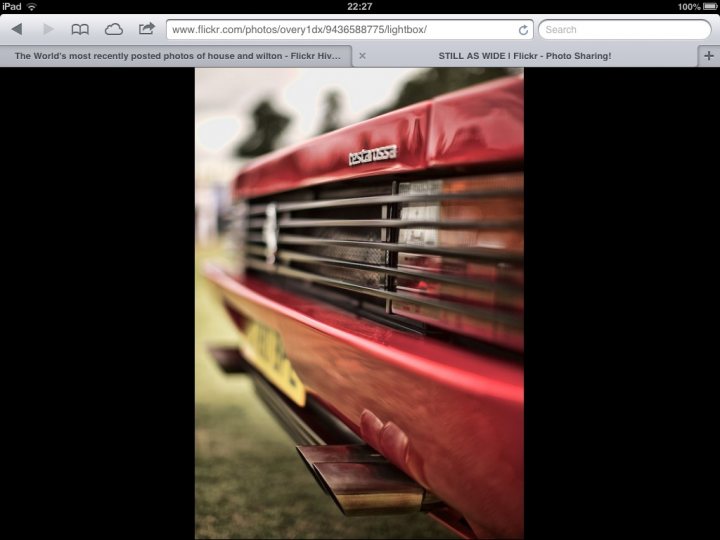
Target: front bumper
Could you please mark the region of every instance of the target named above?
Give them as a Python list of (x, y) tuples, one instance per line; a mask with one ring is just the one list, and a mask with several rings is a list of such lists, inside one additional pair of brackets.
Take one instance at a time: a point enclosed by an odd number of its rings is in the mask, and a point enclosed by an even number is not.
[(204, 272), (217, 289), (241, 331), (244, 319), (256, 321), (277, 331), (282, 337), (287, 355), (309, 394), (334, 414), (357, 435), (381, 453), (392, 463), (463, 515), (479, 537), (523, 537), (523, 495), (524, 483), (523, 438), (524, 390), (523, 367), (445, 344), (429, 338), (410, 335), (355, 316), (323, 303), (288, 292), (251, 277), (239, 279), (214, 266), (208, 266)]

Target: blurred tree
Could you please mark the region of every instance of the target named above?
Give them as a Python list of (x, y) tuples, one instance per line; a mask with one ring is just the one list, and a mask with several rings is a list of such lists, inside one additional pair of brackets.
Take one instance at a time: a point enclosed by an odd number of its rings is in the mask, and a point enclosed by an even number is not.
[(256, 157), (270, 152), (275, 149), (277, 141), (290, 122), (291, 118), (276, 110), (268, 99), (264, 99), (256, 105), (252, 113), (253, 121), (255, 125), (254, 131), (240, 144), (236, 150), (236, 155), (240, 157)]
[(324, 113), (322, 122), (319, 133), (320, 134), (336, 130), (342, 125), (340, 119), (340, 113), (342, 106), (342, 95), (336, 90), (331, 90), (325, 94), (324, 101)]
[(397, 97), (391, 104), (376, 111), (369, 116), (372, 117), (434, 97), (438, 95), (500, 77), (511, 74), (506, 68), (430, 68), (421, 72), (406, 82), (401, 89)]

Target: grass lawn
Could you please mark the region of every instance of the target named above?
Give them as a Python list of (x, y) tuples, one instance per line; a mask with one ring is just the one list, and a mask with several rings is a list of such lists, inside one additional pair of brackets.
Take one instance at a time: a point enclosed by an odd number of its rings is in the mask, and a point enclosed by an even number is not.
[(209, 286), (200, 275), (201, 265), (208, 259), (218, 260), (223, 258), (223, 251), (218, 247), (196, 249), (195, 318), (195, 442), (196, 446), (195, 481), (196, 538), (456, 538), (451, 533), (428, 517), (421, 514), (386, 517), (344, 517), (329, 498), (323, 494), (296, 454), (292, 440), (282, 431), (255, 395), (250, 382), (243, 375), (225, 376), (214, 364), (204, 348), (206, 342), (234, 343), (236, 333)]

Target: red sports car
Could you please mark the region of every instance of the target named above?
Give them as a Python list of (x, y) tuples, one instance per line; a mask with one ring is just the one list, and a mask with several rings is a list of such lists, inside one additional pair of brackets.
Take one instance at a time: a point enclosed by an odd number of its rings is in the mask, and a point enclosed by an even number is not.
[(213, 266), (205, 268), (240, 333), (239, 346), (211, 349), (225, 371), (250, 373), (259, 394), (298, 443), (299, 454), (320, 485), (347, 515), (425, 511), (465, 538), (517, 538), (523, 536), (523, 429), (524, 197), (523, 186), (524, 118), (523, 78), (509, 77), (449, 94), (347, 127), (256, 160), (241, 171), (234, 183), (234, 229), (243, 266), (229, 271)]

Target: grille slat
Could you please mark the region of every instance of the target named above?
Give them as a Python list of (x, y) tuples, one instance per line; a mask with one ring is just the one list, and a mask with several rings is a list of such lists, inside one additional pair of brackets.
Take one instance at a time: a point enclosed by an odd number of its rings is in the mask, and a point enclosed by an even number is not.
[[(418, 228), (451, 229), (495, 230), (500, 229), (524, 229), (524, 220), (489, 220), (485, 221), (467, 220), (456, 220), (439, 222), (429, 220), (423, 221), (419, 220), (385, 219), (332, 220), (316, 219), (280, 219), (277, 224), (279, 228), (305, 228), (328, 227), (370, 227), (393, 228)], [(265, 219), (250, 219), (248, 229), (262, 229), (265, 223)]]
[[(420, 195), (406, 194), (377, 196), (303, 202), (281, 202), (277, 204), (277, 211), (282, 212), (351, 206), (364, 206), (388, 204), (422, 202), (435, 202), (449, 200), (496, 198), (521, 198), (525, 195), (523, 189), (489, 189), (483, 191), (458, 193), (424, 194)], [(249, 215), (265, 215), (267, 204), (249, 206)]]
[(443, 301), (400, 292), (393, 292), (352, 284), (347, 282), (310, 273), (284, 266), (272, 265), (257, 259), (249, 258), (246, 262), (249, 267), (268, 273), (300, 278), (309, 281), (361, 293), (380, 298), (406, 302), (411, 304), (428, 306), (471, 316), (494, 322), (500, 322), (518, 330), (523, 328), (523, 319), (521, 315), (506, 313), (491, 309), (485, 309), (460, 303)]
[[(465, 248), (422, 246), (411, 244), (395, 244), (380, 242), (328, 239), (304, 236), (280, 234), (278, 238), (278, 244), (309, 246), (337, 246), (387, 250), (397, 252), (436, 255), (443, 255), (498, 263), (515, 264), (521, 265), (523, 261), (523, 254), (510, 251), (492, 248)], [(263, 236), (259, 234), (249, 234), (247, 238), (251, 242), (264, 242)]]
[[(276, 255), (281, 261), (296, 261), (313, 264), (337, 266), (357, 270), (382, 273), (394, 276), (415, 278), (424, 280), (441, 282), (481, 290), (493, 291), (509, 295), (523, 295), (523, 288), (519, 285), (470, 279), (448, 274), (441, 274), (425, 271), (414, 270), (368, 264), (345, 260), (322, 257), (310, 254), (284, 250), (279, 250)], [(246, 253), (265, 257), (266, 251), (264, 247), (256, 245), (247, 245)]]

